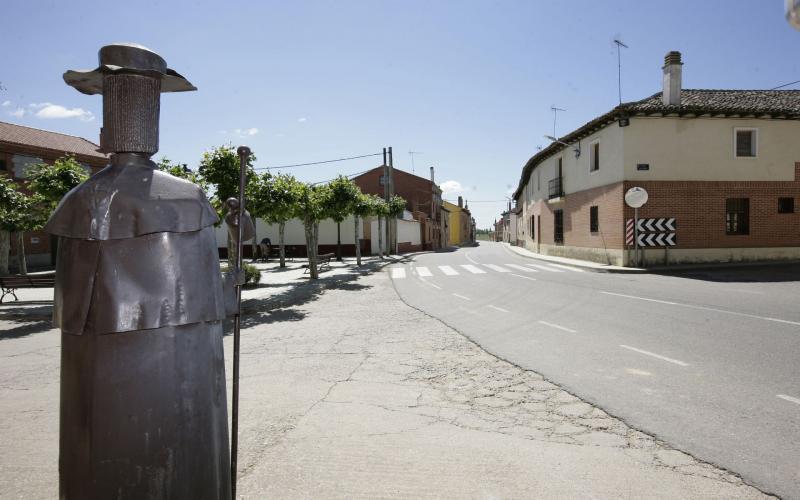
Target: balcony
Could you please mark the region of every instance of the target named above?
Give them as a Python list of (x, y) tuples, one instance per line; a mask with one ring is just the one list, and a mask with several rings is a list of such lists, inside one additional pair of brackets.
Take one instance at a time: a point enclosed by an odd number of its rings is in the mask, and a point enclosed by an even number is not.
[(559, 200), (564, 197), (563, 184), (563, 177), (557, 177), (548, 181), (548, 201)]

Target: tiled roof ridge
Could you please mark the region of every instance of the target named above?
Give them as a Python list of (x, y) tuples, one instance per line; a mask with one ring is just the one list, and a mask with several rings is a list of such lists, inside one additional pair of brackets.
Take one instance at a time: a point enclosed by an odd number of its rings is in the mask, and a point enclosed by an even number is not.
[(41, 132), (45, 132), (49, 133), (82, 140), (94, 146), (100, 147), (99, 145), (83, 137), (75, 135), (63, 133), (45, 129), (32, 127), (4, 121), (0, 121), (0, 124), (10, 125), (15, 127), (19, 127)]

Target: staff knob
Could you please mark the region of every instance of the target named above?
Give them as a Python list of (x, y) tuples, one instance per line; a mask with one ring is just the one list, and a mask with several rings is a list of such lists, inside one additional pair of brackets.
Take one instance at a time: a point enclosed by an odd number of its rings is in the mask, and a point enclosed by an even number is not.
[(251, 149), (247, 146), (246, 145), (242, 145), (237, 148), (237, 153), (240, 157), (245, 156), (245, 157), (249, 157), (251, 153)]

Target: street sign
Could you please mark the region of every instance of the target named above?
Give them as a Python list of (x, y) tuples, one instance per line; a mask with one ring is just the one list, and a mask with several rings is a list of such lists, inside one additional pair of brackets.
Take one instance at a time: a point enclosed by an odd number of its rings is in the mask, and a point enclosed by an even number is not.
[(672, 232), (673, 233), (656, 233), (644, 234), (640, 233), (638, 236), (638, 245), (641, 247), (661, 247), (674, 246), (677, 244), (676, 233)]
[(638, 220), (638, 224), (637, 228), (639, 232), (657, 232), (676, 231), (676, 222), (675, 218), (643, 218)]
[(632, 208), (639, 208), (643, 206), (648, 200), (648, 195), (647, 191), (643, 188), (639, 187), (632, 187), (625, 193), (624, 197), (626, 204)]

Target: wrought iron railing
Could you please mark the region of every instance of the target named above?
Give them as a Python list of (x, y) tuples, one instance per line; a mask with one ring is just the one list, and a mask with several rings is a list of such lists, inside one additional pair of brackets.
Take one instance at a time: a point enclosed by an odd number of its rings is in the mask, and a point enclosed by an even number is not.
[(563, 187), (563, 177), (557, 177), (548, 181), (548, 199), (552, 199), (559, 198), (564, 196)]

